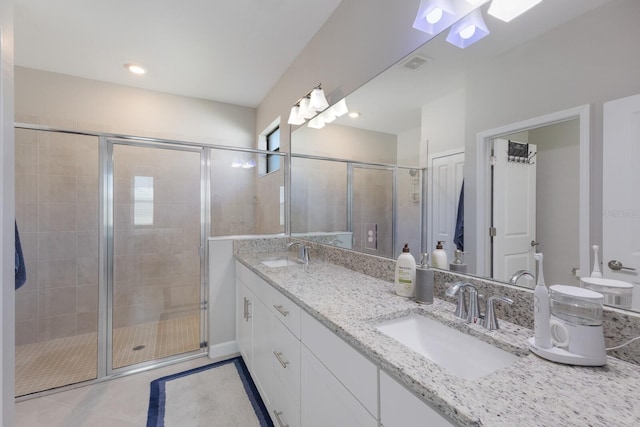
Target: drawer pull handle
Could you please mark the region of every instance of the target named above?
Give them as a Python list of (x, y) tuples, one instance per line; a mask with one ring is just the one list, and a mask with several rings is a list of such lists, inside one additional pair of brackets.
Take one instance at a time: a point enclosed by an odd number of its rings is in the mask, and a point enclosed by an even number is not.
[(273, 353), (284, 369), (285, 368), (286, 368), (289, 363), (288, 361), (284, 361), (282, 357), (282, 352), (278, 352), (274, 351)]
[(284, 306), (280, 305), (274, 305), (274, 308), (285, 317), (288, 316), (289, 312), (290, 311), (286, 310)]
[(280, 427), (288, 427), (288, 424), (284, 424), (280, 417), (282, 414), (282, 412), (280, 411), (274, 410), (273, 412)]

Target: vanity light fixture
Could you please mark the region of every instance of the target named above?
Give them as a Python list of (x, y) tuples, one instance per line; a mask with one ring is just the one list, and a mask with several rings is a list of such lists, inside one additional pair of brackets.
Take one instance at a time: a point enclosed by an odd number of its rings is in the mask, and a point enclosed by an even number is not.
[(479, 8), (473, 11), (462, 19), (454, 24), (451, 28), (446, 40), (450, 43), (455, 45), (461, 48), (465, 48), (483, 38), (490, 33), (483, 19), (481, 9)]
[(434, 35), (448, 27), (455, 21), (456, 15), (450, 0), (421, 0), (419, 8), (413, 27), (424, 32)]
[(324, 127), (326, 123), (322, 115), (319, 115), (309, 121), (308, 126), (315, 129), (320, 129)]
[(505, 22), (509, 22), (513, 19), (522, 14), (541, 2), (543, 0), (493, 0), (488, 10), (489, 14)]
[(289, 124), (300, 125), (304, 123), (306, 119), (313, 117), (316, 113), (322, 111), (328, 107), (329, 105), (327, 101), (323, 90), (320, 84), (311, 91), (297, 101), (291, 109), (288, 121)]
[(124, 67), (132, 73), (138, 75), (142, 75), (146, 73), (146, 69), (140, 65), (129, 63), (130, 64), (125, 64)]

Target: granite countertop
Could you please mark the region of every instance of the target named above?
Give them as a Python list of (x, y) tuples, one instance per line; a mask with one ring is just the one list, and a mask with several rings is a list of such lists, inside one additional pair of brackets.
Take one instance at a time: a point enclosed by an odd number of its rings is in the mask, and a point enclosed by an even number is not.
[[(468, 325), (453, 316), (454, 304), (436, 299), (432, 305), (420, 305), (409, 299), (395, 295), (393, 284), (329, 263), (315, 259), (309, 264), (275, 268), (266, 267), (261, 261), (286, 257), (286, 253), (263, 253), (237, 254), (236, 258), (392, 376), (460, 425), (471, 426), (640, 426), (640, 404), (636, 404), (640, 375), (640, 367), (611, 357), (605, 367), (576, 367), (558, 364), (539, 358), (528, 350), (527, 340), (534, 333), (530, 330), (501, 320), (501, 330), (488, 331), (478, 325)], [(417, 312), (482, 339), (519, 356), (516, 363), (473, 381), (458, 378), (422, 356), (375, 329), (374, 325), (381, 321), (404, 316), (412, 312)]]

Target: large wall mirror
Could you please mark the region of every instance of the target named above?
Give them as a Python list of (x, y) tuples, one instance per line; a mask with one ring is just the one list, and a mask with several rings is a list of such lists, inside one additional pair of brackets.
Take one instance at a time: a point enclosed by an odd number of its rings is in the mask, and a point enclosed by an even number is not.
[[(632, 41), (640, 38), (636, 20), (640, 13), (640, 4), (633, 0), (568, 0), (561, 2), (544, 2), (508, 24), (484, 15), (491, 34), (474, 45), (462, 50), (446, 42), (444, 32), (345, 98), (349, 111), (360, 114), (356, 119), (345, 115), (320, 130), (299, 126), (291, 134), (292, 163), (292, 232), (301, 235), (332, 231), (347, 232), (340, 236), (331, 235), (325, 243), (338, 244), (353, 237), (347, 233), (363, 233), (360, 242), (377, 225), (379, 237), (384, 234), (381, 218), (366, 218), (355, 228), (353, 186), (358, 162), (366, 171), (360, 192), (389, 204), (379, 212), (396, 212), (397, 229), (392, 251), (384, 253), (353, 244), (352, 249), (393, 257), (406, 236), (421, 234), (421, 242), (411, 243), (431, 253), (437, 241), (443, 241), (452, 263), (455, 249), (460, 245), (468, 273), (509, 283), (519, 269), (536, 273), (531, 254), (543, 251), (546, 282), (580, 285), (580, 277), (589, 276), (593, 267), (592, 244), (600, 247), (600, 268), (606, 279), (609, 272), (602, 248), (602, 156), (606, 146), (602, 138), (603, 103), (640, 92), (640, 82), (633, 70), (640, 69), (640, 53)], [(501, 226), (518, 234), (523, 229), (527, 256), (515, 256), (497, 242)], [(414, 212), (401, 219), (404, 208), (393, 196), (410, 201), (415, 196), (426, 216), (422, 218)], [(634, 274), (627, 279), (634, 287), (633, 304), (610, 302), (622, 308), (638, 308), (640, 279)], [(396, 185), (396, 192), (384, 188), (385, 167), (398, 176), (406, 172), (406, 189), (390, 178), (387, 185)], [(312, 212), (339, 220), (334, 230), (308, 220)], [(327, 192), (312, 195), (307, 192), (313, 180)], [(457, 228), (465, 230), (462, 244), (453, 243)], [(525, 275), (517, 280), (517, 285), (531, 287), (534, 283)], [(426, 190), (413, 190), (424, 181)], [(385, 190), (392, 194), (382, 201)]]

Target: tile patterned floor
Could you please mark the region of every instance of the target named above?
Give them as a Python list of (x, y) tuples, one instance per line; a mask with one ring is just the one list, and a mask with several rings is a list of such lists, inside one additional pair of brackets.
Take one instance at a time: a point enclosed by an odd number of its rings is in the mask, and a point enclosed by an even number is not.
[(196, 359), (124, 377), (17, 403), (15, 407), (15, 427), (145, 427), (149, 400), (150, 383), (155, 379), (212, 363), (212, 359), (201, 357)]
[[(96, 378), (97, 334), (87, 334), (16, 347), (16, 395), (20, 396)], [(159, 322), (115, 329), (113, 338), (114, 348), (113, 361), (114, 369), (138, 363), (196, 350), (200, 348), (200, 316), (188, 316)], [(139, 346), (145, 346), (138, 350)]]

